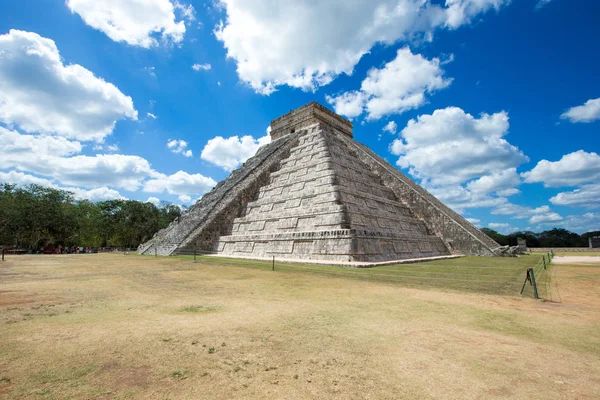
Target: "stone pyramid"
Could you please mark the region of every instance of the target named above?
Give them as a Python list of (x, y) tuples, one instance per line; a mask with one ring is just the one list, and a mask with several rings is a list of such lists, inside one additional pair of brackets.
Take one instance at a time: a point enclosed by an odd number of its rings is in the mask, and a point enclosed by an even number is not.
[(267, 258), (307, 260), (315, 262), (334, 262), (371, 263), (459, 254), (492, 256), (499, 245), (403, 174), (353, 138), (351, 123), (314, 101), (271, 122), (271, 143), (258, 150), (257, 154), (208, 193), (176, 221), (138, 249), (140, 254), (188, 254), (196, 251), (243, 258)]

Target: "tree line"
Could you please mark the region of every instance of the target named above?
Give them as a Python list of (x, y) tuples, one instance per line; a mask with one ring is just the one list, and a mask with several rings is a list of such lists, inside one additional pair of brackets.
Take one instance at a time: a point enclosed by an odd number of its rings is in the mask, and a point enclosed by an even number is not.
[(181, 215), (180, 207), (167, 203), (161, 203), (159, 207), (151, 203), (132, 200), (112, 200), (96, 202), (85, 200), (76, 200), (72, 192), (37, 185), (19, 186), (0, 183), (0, 246), (13, 247), (35, 251), (45, 248), (56, 248), (60, 246), (74, 246), (94, 248), (107, 247), (124, 247), (133, 248), (148, 240), (159, 230), (166, 226)]
[(480, 229), (502, 246), (508, 245), (513, 246), (517, 245), (517, 238), (525, 239), (528, 247), (537, 248), (535, 247), (550, 248), (589, 247), (589, 237), (600, 236), (600, 231), (594, 231), (585, 233), (581, 235), (562, 228), (556, 228), (538, 233), (527, 231), (514, 232), (508, 235), (504, 235), (488, 228)]

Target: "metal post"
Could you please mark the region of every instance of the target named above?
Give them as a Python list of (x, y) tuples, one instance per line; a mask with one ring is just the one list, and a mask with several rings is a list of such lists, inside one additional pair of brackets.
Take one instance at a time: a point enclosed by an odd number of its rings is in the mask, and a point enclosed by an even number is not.
[(5, 261), (5, 248), (2, 248), (2, 261)]
[(275, 265), (275, 256), (273, 256), (272, 267), (272, 271), (276, 270), (274, 269)]
[(194, 245), (194, 258), (193, 262), (195, 263), (197, 262), (196, 257), (196, 248)]
[(157, 257), (157, 248), (155, 244), (155, 257)]
[(543, 257), (543, 266), (545, 270), (546, 268), (546, 260), (544, 255)]

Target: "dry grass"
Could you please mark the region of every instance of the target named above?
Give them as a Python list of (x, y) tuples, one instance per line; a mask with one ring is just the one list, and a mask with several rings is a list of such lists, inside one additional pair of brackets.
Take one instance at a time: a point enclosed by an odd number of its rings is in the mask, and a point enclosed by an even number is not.
[[(594, 398), (600, 391), (600, 268), (587, 266), (555, 266), (562, 303), (545, 303), (522, 297), (460, 291), (461, 287), (414, 287), (414, 280), (398, 278), (414, 270), (374, 269), (356, 277), (357, 270), (330, 269), (331, 274), (290, 269), (272, 272), (261, 266), (200, 260), (196, 265), (185, 259), (107, 255), (35, 256), (12, 257), (0, 265), (0, 398), (65, 399), (93, 398), (108, 399), (168, 399), (393, 398)], [(457, 264), (420, 265), (437, 274), (442, 267), (460, 274), (460, 260), (467, 266), (473, 259), (460, 259)], [(384, 272), (397, 278), (372, 277)]]

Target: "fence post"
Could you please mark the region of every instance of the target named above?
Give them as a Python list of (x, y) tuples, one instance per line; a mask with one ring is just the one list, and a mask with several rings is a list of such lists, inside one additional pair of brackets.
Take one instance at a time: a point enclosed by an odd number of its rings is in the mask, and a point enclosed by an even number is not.
[(537, 292), (537, 287), (534, 274), (534, 269), (532, 268), (528, 268), (527, 271), (526, 278), (523, 284), (520, 294), (522, 295), (528, 280), (533, 287), (534, 297), (535, 299), (539, 299), (538, 290)]
[(274, 271), (275, 263), (275, 256), (273, 256), (272, 263), (272, 271)]
[(157, 247), (155, 244), (155, 257), (157, 257)]
[(537, 287), (535, 279), (534, 270), (529, 268), (528, 273), (530, 273), (530, 277), (532, 284), (533, 288), (534, 296), (535, 299), (539, 299), (538, 290), (537, 292)]
[(545, 255), (543, 255), (543, 266), (545, 270), (546, 268), (546, 262)]
[(194, 246), (194, 258), (193, 262), (195, 263), (197, 262), (196, 257), (196, 246)]
[(2, 248), (2, 261), (5, 261), (5, 248)]

